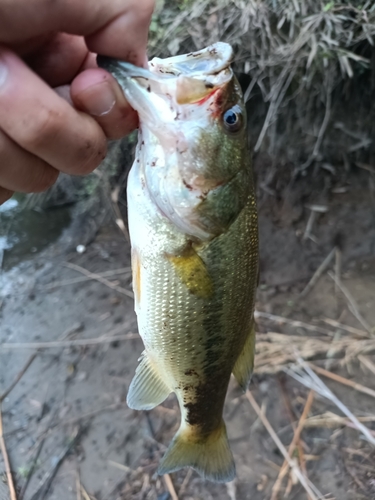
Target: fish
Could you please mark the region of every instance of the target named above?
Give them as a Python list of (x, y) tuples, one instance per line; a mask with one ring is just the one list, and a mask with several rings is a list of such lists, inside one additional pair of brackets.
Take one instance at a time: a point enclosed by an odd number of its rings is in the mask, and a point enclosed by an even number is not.
[(128, 175), (127, 194), (134, 297), (139, 332), (145, 346), (127, 395), (128, 407), (138, 410), (150, 410), (163, 402), (174, 391), (181, 410), (181, 424), (158, 467), (160, 476), (190, 466), (208, 481), (227, 482), (235, 478), (235, 466), (223, 418), (223, 410), (231, 373), (245, 392), (253, 372), (255, 341), (254, 305), (258, 276), (258, 224), (252, 164), (248, 143), (246, 111), (240, 86), (232, 70), (233, 49), (228, 43), (218, 42), (199, 51), (162, 59), (154, 57), (146, 69), (103, 56), (98, 56), (98, 65), (111, 73), (120, 85), (127, 99), (139, 116), (138, 142), (134, 162)]

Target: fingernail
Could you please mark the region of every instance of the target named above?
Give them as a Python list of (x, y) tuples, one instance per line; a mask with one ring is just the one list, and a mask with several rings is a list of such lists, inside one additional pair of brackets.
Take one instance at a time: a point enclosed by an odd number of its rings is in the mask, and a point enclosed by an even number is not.
[[(86, 95), (85, 100), (85, 107), (87, 112), (95, 116), (101, 116), (107, 114), (111, 111), (115, 104), (116, 100), (116, 96), (114, 91), (111, 86), (108, 82), (103, 82), (88, 88), (85, 92)], [(92, 94), (92, 99), (88, 98), (88, 94)]]
[(8, 73), (8, 69), (4, 60), (1, 56), (0, 58), (0, 87), (4, 84), (7, 78)]

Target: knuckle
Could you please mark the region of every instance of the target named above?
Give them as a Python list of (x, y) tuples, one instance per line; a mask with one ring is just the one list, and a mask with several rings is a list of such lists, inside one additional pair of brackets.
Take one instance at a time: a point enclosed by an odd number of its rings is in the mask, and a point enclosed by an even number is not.
[(58, 177), (59, 173), (56, 169), (48, 165), (44, 165), (43, 167), (39, 169), (38, 173), (34, 175), (32, 182), (30, 186), (30, 192), (40, 192), (45, 191), (51, 187), (56, 181)]
[(77, 151), (77, 160), (74, 166), (74, 174), (79, 175), (86, 175), (92, 172), (96, 168), (98, 167), (105, 157), (107, 148), (104, 133), (100, 132), (101, 133), (96, 135), (83, 141), (82, 146), (79, 147)]
[(61, 129), (61, 125), (64, 123), (64, 119), (61, 113), (55, 110), (44, 108), (40, 108), (36, 117), (24, 124), (24, 136), (22, 140), (23, 145), (28, 149), (35, 152), (49, 144), (55, 139)]

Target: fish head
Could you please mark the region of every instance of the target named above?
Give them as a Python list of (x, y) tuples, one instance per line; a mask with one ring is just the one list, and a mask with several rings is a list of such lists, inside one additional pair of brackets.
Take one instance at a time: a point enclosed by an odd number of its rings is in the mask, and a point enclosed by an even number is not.
[[(243, 170), (248, 156), (246, 134), (246, 116), (241, 90), (230, 66), (233, 56), (232, 46), (219, 42), (199, 51), (165, 59), (153, 58), (146, 69), (99, 56), (98, 61), (99, 65), (110, 71), (120, 84), (129, 103), (138, 112), (140, 125), (139, 141), (136, 155), (139, 161), (146, 188), (161, 213), (168, 218), (182, 231), (201, 240), (210, 239), (225, 229), (234, 216), (220, 216), (220, 194), (225, 186)], [(238, 200), (234, 200), (229, 212), (238, 212)], [(223, 203), (228, 207), (228, 195)], [(214, 205), (208, 201), (214, 199)]]

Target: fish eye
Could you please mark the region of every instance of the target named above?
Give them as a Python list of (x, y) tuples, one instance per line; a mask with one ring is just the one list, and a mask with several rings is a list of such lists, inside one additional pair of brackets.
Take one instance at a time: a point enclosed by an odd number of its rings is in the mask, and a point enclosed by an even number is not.
[(241, 111), (240, 107), (237, 105), (227, 110), (223, 113), (223, 121), (225, 129), (230, 132), (235, 132), (239, 131), (242, 126), (243, 120), (242, 112)]

